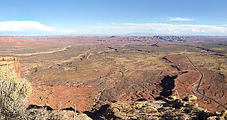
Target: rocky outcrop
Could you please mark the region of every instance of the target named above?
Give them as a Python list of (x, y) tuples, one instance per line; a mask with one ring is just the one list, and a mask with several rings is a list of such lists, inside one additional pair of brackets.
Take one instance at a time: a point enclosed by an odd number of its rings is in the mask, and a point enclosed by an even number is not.
[(185, 97), (184, 100), (193, 102), (197, 101), (197, 97), (194, 95), (189, 95)]
[(17, 74), (19, 78), (20, 76), (20, 65), (19, 60), (15, 57), (0, 57), (0, 67), (7, 67), (9, 70), (9, 72), (15, 71)]
[(195, 99), (196, 101), (196, 96), (190, 95), (192, 96), (188, 96), (184, 99), (180, 99), (175, 96), (170, 96), (163, 101), (162, 100), (156, 101), (146, 101), (128, 102), (130, 101), (112, 103), (108, 109), (107, 108), (107, 113), (105, 117), (107, 119), (147, 119), (158, 120), (162, 119), (167, 120), (180, 120), (178, 119), (185, 120), (197, 119), (202, 120), (213, 120), (217, 119), (222, 120), (227, 119), (227, 111), (224, 111), (220, 113), (217, 112), (213, 113), (209, 112), (205, 109), (198, 107), (198, 103), (194, 102)]

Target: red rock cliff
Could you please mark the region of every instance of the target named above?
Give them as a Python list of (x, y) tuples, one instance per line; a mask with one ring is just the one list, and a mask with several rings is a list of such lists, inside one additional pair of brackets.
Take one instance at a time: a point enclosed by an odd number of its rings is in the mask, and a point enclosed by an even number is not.
[(0, 67), (5, 65), (9, 66), (9, 72), (15, 71), (17, 73), (18, 77), (22, 77), (20, 75), (20, 65), (19, 60), (15, 57), (0, 57)]

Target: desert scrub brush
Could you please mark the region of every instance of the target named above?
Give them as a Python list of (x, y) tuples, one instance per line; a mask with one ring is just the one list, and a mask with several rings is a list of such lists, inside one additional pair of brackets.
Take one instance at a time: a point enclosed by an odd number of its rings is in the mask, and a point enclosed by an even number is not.
[(6, 63), (2, 63), (0, 67), (0, 119), (12, 120), (15, 119), (23, 119), (26, 109), (25, 103), (26, 103), (27, 98), (32, 91), (31, 84), (25, 79), (20, 78), (15, 71), (11, 69), (12, 67), (11, 65)]

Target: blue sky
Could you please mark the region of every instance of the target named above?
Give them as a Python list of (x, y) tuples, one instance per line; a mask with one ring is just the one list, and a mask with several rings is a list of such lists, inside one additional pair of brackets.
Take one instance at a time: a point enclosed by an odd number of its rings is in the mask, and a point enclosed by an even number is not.
[(227, 0), (2, 0), (0, 10), (0, 35), (65, 35), (98, 34), (102, 35), (111, 34), (143, 34), (166, 35), (222, 35), (227, 36)]

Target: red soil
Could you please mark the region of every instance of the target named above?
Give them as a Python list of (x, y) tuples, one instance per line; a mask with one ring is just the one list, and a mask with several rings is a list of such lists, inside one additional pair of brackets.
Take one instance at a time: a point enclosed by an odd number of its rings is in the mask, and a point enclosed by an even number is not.
[(61, 85), (55, 86), (49, 86), (45, 84), (37, 83), (32, 82), (33, 90), (33, 91), (31, 95), (28, 100), (28, 105), (33, 104), (43, 106), (49, 106), (54, 109), (56, 109), (58, 104), (61, 104), (61, 108), (70, 108), (70, 107), (74, 108), (74, 103), (76, 106), (78, 111), (86, 111), (94, 102), (93, 103), (96, 93), (97, 95), (97, 89), (92, 85), (88, 85), (80, 87), (70, 86), (65, 86)]
[[(94, 103), (94, 100), (100, 89), (99, 86), (91, 84), (78, 87), (75, 86), (59, 85), (54, 86), (45, 84), (40, 82), (32, 82), (33, 90), (32, 94), (29, 99), (27, 104), (43, 105), (47, 105), (53, 107), (51, 108), (56, 108), (57, 104), (61, 103), (62, 108), (66, 108), (73, 107), (74, 103), (79, 111), (84, 111)], [(161, 78), (155, 78), (156, 81), (152, 82), (142, 81), (135, 79), (135, 81), (126, 80), (122, 80), (115, 86), (107, 92), (104, 93), (104, 97), (108, 96), (108, 94), (113, 94), (110, 96), (115, 96), (117, 100), (136, 100), (140, 98), (150, 100), (154, 100), (154, 98), (158, 96), (161, 89), (159, 85), (154, 83), (158, 83)], [(187, 95), (193, 94), (192, 89), (192, 85), (198, 81), (200, 77), (199, 73), (195, 71), (185, 56), (177, 54), (178, 55), (171, 55), (166, 57), (168, 61), (172, 63), (172, 66), (175, 71), (171, 73), (162, 73), (168, 75), (174, 75), (178, 74), (178, 76), (175, 80), (175, 86), (174, 90), (176, 90), (180, 98)], [(24, 46), (43, 46), (48, 45), (71, 44), (79, 44), (88, 43), (100, 45), (108, 45), (110, 42), (97, 42), (98, 37), (75, 37), (69, 37), (65, 38), (59, 37), (54, 37), (50, 38), (46, 37), (26, 37), (0, 37), (0, 46), (8, 45), (9, 46), (13, 46), (17, 45)], [(223, 76), (221, 75), (205, 69), (200, 69), (204, 74), (204, 78), (201, 86), (200, 91), (224, 104), (227, 99), (227, 91), (224, 80)], [(198, 102), (200, 106), (207, 108), (211, 111), (224, 110), (213, 102), (202, 97), (197, 94), (195, 94), (198, 98)], [(18, 71), (20, 70), (19, 66), (19, 62), (15, 62), (15, 70)], [(138, 86), (129, 88), (128, 86), (132, 83)], [(158, 42), (156, 46), (163, 46), (163, 44)], [(117, 44), (118, 41), (112, 40), (111, 42)], [(150, 84), (145, 85), (142, 83), (148, 83)], [(187, 71), (187, 72), (182, 74), (180, 73)]]
[[(224, 108), (219, 106), (219, 105), (212, 101), (197, 94), (194, 89), (194, 93), (193, 91), (192, 88), (192, 84), (198, 83), (198, 82), (200, 78), (200, 74), (192, 68), (192, 66), (185, 57), (186, 56), (180, 55), (172, 55), (166, 57), (169, 62), (170, 62), (176, 67), (183, 71), (189, 71), (186, 73), (184, 73), (178, 76), (175, 80), (175, 86), (174, 90), (176, 90), (181, 98), (187, 95), (193, 94), (197, 96), (198, 98), (198, 102), (200, 106), (206, 108), (211, 111), (220, 111), (224, 110)], [(204, 94), (218, 101), (223, 104), (226, 104), (227, 94), (225, 83), (224, 76), (221, 75), (208, 70), (199, 68), (203, 73), (204, 74), (204, 78), (203, 79), (199, 90)]]

